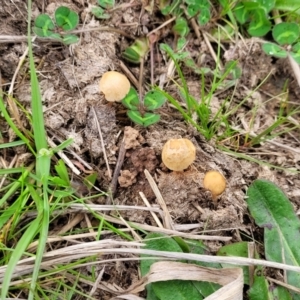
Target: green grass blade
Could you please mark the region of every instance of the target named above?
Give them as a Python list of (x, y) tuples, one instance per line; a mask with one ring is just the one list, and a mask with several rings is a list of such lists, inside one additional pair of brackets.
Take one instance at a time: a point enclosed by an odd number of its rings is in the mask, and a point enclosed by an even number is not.
[[(35, 201), (38, 208), (39, 213), (38, 217), (41, 218), (39, 241), (36, 257), (28, 299), (33, 300), (34, 298), (36, 283), (38, 276), (48, 234), (49, 218), (48, 187), (48, 179), (50, 172), (51, 156), (52, 152), (48, 150), (42, 105), (42, 99), (34, 62), (31, 38), (31, 0), (28, 0), (28, 43), (29, 53), (28, 51), (30, 66), (30, 74), (32, 101), (31, 105), (32, 107), (32, 125), (34, 133), (34, 138), (37, 152), (36, 163), (36, 173), (38, 180), (37, 185), (42, 188), (37, 190), (39, 195), (42, 191), (42, 198), (36, 197)], [(41, 207), (39, 203), (43, 205)]]
[(0, 200), (0, 207), (15, 193), (20, 186), (25, 180), (29, 174), (32, 169), (33, 169), (34, 165), (32, 163), (26, 170), (24, 167), (23, 171), (24, 171), (19, 178), (19, 179), (16, 180), (9, 190), (5, 193)]
[(31, 223), (20, 239), (12, 254), (6, 269), (2, 286), (1, 291), (1, 299), (6, 299), (7, 294), (9, 289), (10, 283), (13, 273), (20, 258), (21, 258), (29, 244), (37, 233), (40, 225), (40, 219), (38, 218), (31, 222)]

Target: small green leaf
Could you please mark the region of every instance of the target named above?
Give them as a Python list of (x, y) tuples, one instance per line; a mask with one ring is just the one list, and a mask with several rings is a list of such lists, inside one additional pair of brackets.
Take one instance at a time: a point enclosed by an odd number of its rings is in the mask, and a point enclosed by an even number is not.
[(138, 94), (136, 90), (132, 87), (130, 87), (130, 89), (128, 93), (122, 101), (122, 104), (127, 108), (131, 110), (138, 110), (139, 105), (140, 103)]
[(93, 7), (91, 10), (91, 12), (96, 18), (101, 19), (109, 19), (110, 17), (110, 15), (104, 12), (106, 11), (103, 8), (99, 7)]
[(60, 159), (55, 166), (55, 169), (60, 178), (65, 181), (67, 185), (70, 186), (70, 179), (68, 173), (68, 171), (65, 164), (63, 160)]
[(190, 18), (195, 16), (199, 11), (199, 6), (196, 4), (191, 4), (189, 5), (188, 5), (187, 9), (187, 13)]
[(122, 55), (125, 59), (133, 63), (140, 63), (142, 59), (146, 56), (149, 50), (149, 41), (147, 37), (143, 38), (140, 38), (135, 40), (135, 41), (131, 46), (126, 48)]
[(90, 190), (92, 189), (95, 184), (97, 177), (97, 173), (93, 173), (89, 174), (89, 175), (85, 177), (83, 181), (85, 186)]
[(61, 6), (57, 8), (55, 12), (55, 20), (57, 25), (65, 30), (71, 30), (75, 28), (78, 24), (79, 22), (79, 18), (78, 14), (74, 11), (70, 10), (69, 8), (64, 6)]
[(286, 58), (287, 56), (287, 52), (279, 46), (273, 43), (264, 43), (262, 46), (263, 51), (267, 54), (275, 57), (282, 58)]
[(42, 37), (49, 37), (54, 29), (55, 29), (55, 26), (52, 20), (49, 15), (45, 14), (42, 14), (38, 16), (35, 21), (35, 27), (33, 27), (33, 30), (36, 35)]
[[(177, 50), (180, 52), (174, 55), (177, 56), (177, 55), (181, 56), (183, 52), (179, 51), (181, 50), (186, 46), (187, 42), (186, 38), (184, 37), (179, 37), (177, 41), (176, 50)], [(184, 52), (187, 53), (189, 52)]]
[(163, 105), (165, 103), (166, 99), (163, 94), (162, 94), (158, 91), (150, 91), (145, 95), (144, 100), (144, 105), (147, 110), (153, 110), (157, 109)]
[(113, 8), (115, 4), (115, 0), (98, 0), (99, 7), (100, 6), (104, 8), (107, 9)]
[(135, 111), (129, 110), (127, 113), (129, 118), (135, 123), (145, 127), (149, 126), (156, 123), (160, 120), (160, 115), (152, 113), (146, 113), (142, 115), (141, 114), (139, 111)]
[(181, 17), (182, 18), (177, 18), (175, 24), (172, 29), (174, 33), (182, 37), (186, 36), (189, 32), (189, 27), (186, 19)]
[(299, 42), (295, 44), (294, 44), (292, 48), (292, 51), (296, 53), (300, 52), (300, 42)]
[(300, 53), (298, 53), (290, 52), (290, 54), (295, 61), (299, 64), (300, 64)]
[(290, 45), (296, 41), (299, 37), (300, 31), (299, 25), (295, 23), (291, 23), (284, 22), (277, 24), (273, 27), (272, 33), (273, 37), (276, 42), (281, 45)]
[(252, 19), (249, 25), (248, 29), (248, 33), (252, 36), (260, 37), (263, 36), (268, 33), (271, 29), (272, 24), (271, 23), (267, 18), (265, 13), (263, 9), (259, 8), (257, 9), (252, 11), (251, 14)]
[(198, 15), (197, 20), (198, 24), (201, 26), (203, 26), (207, 24), (211, 18), (210, 10), (209, 7), (202, 7), (201, 9), (201, 13)]
[(290, 52), (290, 54), (297, 63), (300, 64), (300, 42), (299, 42), (295, 44), (294, 44), (292, 48), (292, 52)]
[(49, 15), (45, 14), (41, 14), (36, 18), (35, 22), (35, 26), (39, 28), (45, 28), (47, 30), (54, 30), (55, 28), (55, 26), (52, 20)]
[(250, 15), (249, 11), (245, 8), (245, 6), (243, 2), (240, 2), (234, 7), (233, 12), (237, 20), (240, 24), (245, 24), (248, 19), (249, 19)]
[(64, 35), (63, 39), (63, 43), (67, 45), (74, 44), (72, 43), (77, 43), (79, 41), (79, 37), (73, 34), (67, 34), (69, 35)]
[(259, 275), (254, 274), (254, 279), (253, 284), (248, 293), (249, 293), (249, 298), (252, 300), (258, 300), (267, 299), (265, 300), (271, 299), (269, 296), (269, 287), (268, 282), (264, 276), (259, 271)]
[(275, 2), (277, 1), (273, 0), (257, 0), (258, 4), (259, 2), (260, 7), (264, 9), (266, 14), (268, 14), (275, 6)]

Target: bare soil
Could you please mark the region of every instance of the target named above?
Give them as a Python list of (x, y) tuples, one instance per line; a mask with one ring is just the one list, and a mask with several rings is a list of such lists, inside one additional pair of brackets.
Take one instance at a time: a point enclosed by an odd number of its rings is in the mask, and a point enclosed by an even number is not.
[[(151, 205), (157, 205), (156, 198), (144, 174), (144, 169), (148, 170), (155, 180), (175, 224), (198, 224), (197, 232), (214, 230), (213, 234), (232, 236), (232, 242), (241, 240), (238, 231), (262, 240), (261, 231), (252, 223), (245, 201), (245, 192), (254, 179), (263, 178), (270, 180), (282, 188), (298, 212), (300, 204), (300, 160), (299, 131), (283, 135), (275, 139), (276, 144), (266, 142), (255, 147), (246, 147), (244, 135), (232, 136), (221, 143), (233, 150), (281, 167), (277, 169), (236, 158), (218, 150), (214, 139), (208, 142), (191, 126), (186, 123), (180, 114), (168, 103), (160, 110), (161, 122), (146, 128), (135, 125), (129, 120), (122, 104), (109, 104), (99, 92), (98, 84), (102, 74), (110, 69), (130, 74), (138, 80), (139, 66), (127, 62), (122, 59), (121, 53), (132, 41), (126, 36), (114, 32), (94, 30), (80, 33), (80, 43), (68, 47), (56, 42), (37, 39), (34, 43), (34, 54), (42, 95), (47, 134), (56, 144), (71, 137), (75, 138), (71, 149), (97, 173), (97, 187), (104, 192), (111, 188), (114, 173), (125, 135), (125, 156), (119, 172), (113, 199), (114, 204), (145, 206), (139, 193), (143, 192)], [(234, 43), (224, 43), (221, 58), (223, 63), (229, 60), (238, 60), (243, 72), (237, 86), (218, 91), (213, 100), (212, 111), (217, 110), (226, 97), (232, 97), (231, 104), (233, 108), (271, 74), (268, 78), (231, 117), (229, 121), (242, 131), (247, 131), (249, 124), (253, 122), (256, 133), (271, 125), (277, 117), (282, 99), (281, 93), (288, 79), (289, 106), (299, 107), (300, 90), (286, 61), (274, 59), (264, 54), (258, 40), (251, 38)], [(109, 26), (121, 29), (135, 37), (143, 36), (167, 20), (155, 10), (153, 14), (145, 9), (146, 1), (118, 1), (118, 7), (107, 22), (95, 20), (89, 10), (94, 1), (71, 0), (67, 1), (47, 0), (33, 2), (33, 18), (43, 12), (51, 14), (59, 5), (65, 5), (80, 13), (80, 26), (88, 30), (100, 26)], [(161, 151), (164, 144), (169, 138), (189, 138), (197, 148), (196, 162), (183, 173), (170, 172), (161, 162)], [(0, 9), (0, 35), (26, 36), (27, 28), (26, 0), (3, 0)], [(5, 94), (9, 88), (20, 58), (26, 50), (27, 42), (18, 42), (13, 39), (0, 45), (0, 65), (2, 88)], [(125, 289), (139, 277), (137, 262), (131, 261), (107, 264), (102, 281), (109, 286), (113, 285)], [(14, 96), (29, 112), (31, 99), (28, 61), (25, 61), (17, 75), (14, 87)], [(209, 192), (203, 188), (202, 181), (206, 171), (219, 170), (227, 180), (227, 189), (214, 203)], [(215, 63), (205, 41), (200, 41), (191, 30), (188, 48), (207, 67), (214, 67)], [(72, 180), (79, 194), (86, 196), (88, 192), (82, 183), (82, 178), (92, 172), (71, 154), (66, 154), (81, 171), (81, 176), (72, 174)], [(149, 212), (130, 210), (119, 212), (125, 220), (146, 224), (157, 225)], [(160, 85), (162, 76), (167, 75), (167, 58), (156, 49), (154, 67), (155, 83)], [(22, 159), (22, 163), (28, 164), (33, 158), (24, 146), (10, 151), (0, 151), (1, 157), (8, 165), (15, 155)], [(201, 81), (200, 76), (183, 67), (184, 74), (193, 95), (200, 98)], [(57, 218), (50, 227), (55, 232), (75, 218), (73, 214)], [(5, 142), (12, 141), (16, 138), (5, 122), (0, 117), (0, 128)], [(175, 43), (170, 24), (160, 31), (160, 42)], [(164, 78), (164, 89), (179, 100), (179, 91), (169, 78)], [(115, 295), (109, 289), (96, 291), (95, 299), (108, 299)], [(144, 70), (144, 87), (150, 83), (150, 60), (146, 59)], [(223, 243), (219, 242), (207, 242), (208, 248), (213, 255)], [(92, 201), (99, 204), (109, 204), (109, 199), (105, 195)], [(22, 125), (29, 130), (30, 126), (24, 114), (20, 113)], [(84, 218), (73, 226), (81, 228), (89, 227)], [(254, 117), (251, 110), (256, 104), (258, 108)], [(99, 136), (99, 125), (102, 133), (104, 149)], [(206, 78), (207, 90), (212, 78)], [(105, 161), (104, 150), (109, 165), (109, 171)], [(208, 30), (214, 24), (209, 24), (203, 31)], [(294, 116), (295, 122), (299, 122), (299, 116)], [(293, 169), (296, 173), (290, 172), (286, 169)], [(91, 215), (92, 225), (96, 225)], [(218, 47), (212, 42), (213, 47)]]

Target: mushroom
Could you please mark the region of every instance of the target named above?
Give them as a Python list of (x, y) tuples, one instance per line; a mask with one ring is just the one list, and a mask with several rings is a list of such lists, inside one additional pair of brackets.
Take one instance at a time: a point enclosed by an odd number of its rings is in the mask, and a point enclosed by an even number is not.
[(212, 195), (212, 199), (214, 202), (218, 199), (216, 198), (223, 193), (226, 187), (226, 180), (223, 175), (220, 172), (212, 170), (206, 173), (204, 178), (203, 183), (204, 188), (210, 191)]
[(128, 93), (130, 89), (130, 83), (126, 76), (118, 72), (114, 71), (109, 71), (105, 73), (104, 73), (99, 83), (100, 92), (102, 92), (105, 96), (106, 100), (110, 102), (117, 102), (122, 100)]
[(162, 160), (166, 167), (174, 171), (182, 171), (190, 166), (194, 162), (196, 155), (196, 149), (193, 143), (189, 140), (184, 138), (178, 139), (171, 139), (167, 141), (163, 147), (162, 152)]

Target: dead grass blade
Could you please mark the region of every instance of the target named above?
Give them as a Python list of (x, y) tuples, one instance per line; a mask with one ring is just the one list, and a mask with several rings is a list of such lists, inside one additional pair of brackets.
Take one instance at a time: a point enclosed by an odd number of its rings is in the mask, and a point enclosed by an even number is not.
[(183, 280), (204, 281), (217, 283), (223, 286), (223, 287), (205, 299), (208, 300), (239, 300), (243, 299), (243, 272), (241, 268), (228, 268), (220, 269), (208, 268), (196, 265), (177, 262), (161, 261), (153, 264), (150, 269), (149, 273), (125, 292), (137, 293), (143, 291), (146, 285), (153, 282), (173, 280)]

